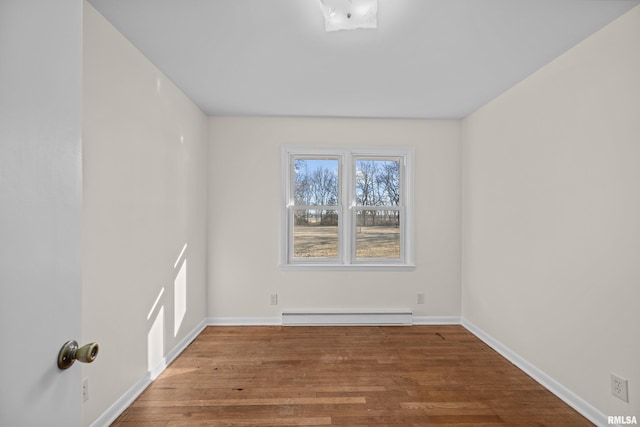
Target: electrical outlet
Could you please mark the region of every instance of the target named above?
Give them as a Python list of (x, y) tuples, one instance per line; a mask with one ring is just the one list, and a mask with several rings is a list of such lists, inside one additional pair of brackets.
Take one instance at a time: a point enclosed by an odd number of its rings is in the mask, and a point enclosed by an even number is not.
[(83, 402), (87, 402), (89, 399), (89, 387), (88, 378), (84, 378), (82, 382), (82, 396)]
[(278, 295), (276, 294), (271, 294), (270, 299), (270, 304), (273, 305), (277, 305), (278, 303)]
[(611, 382), (611, 391), (612, 395), (628, 403), (628, 380), (622, 378), (610, 372)]
[(417, 294), (417, 304), (425, 304), (425, 297), (424, 293), (421, 293)]

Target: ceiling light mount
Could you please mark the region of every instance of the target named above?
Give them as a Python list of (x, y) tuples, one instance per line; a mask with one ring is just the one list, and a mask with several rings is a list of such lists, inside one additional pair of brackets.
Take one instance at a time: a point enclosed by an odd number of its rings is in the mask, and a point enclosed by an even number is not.
[(373, 29), (377, 28), (377, 16), (378, 0), (320, 0), (321, 9), (323, 13), (325, 22), (325, 30), (328, 32), (344, 30), (367, 29)]

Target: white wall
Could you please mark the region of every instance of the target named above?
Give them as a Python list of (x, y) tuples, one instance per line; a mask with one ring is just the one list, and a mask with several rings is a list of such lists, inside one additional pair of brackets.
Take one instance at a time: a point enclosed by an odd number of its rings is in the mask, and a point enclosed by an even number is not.
[(80, 339), (81, 297), (81, 116), (82, 112), (81, 81), (82, 30), (81, 26), (82, 0), (64, 0), (53, 2), (46, 0), (1, 0), (0, 5), (0, 425), (16, 427), (55, 425), (78, 426), (80, 422), (80, 369), (76, 366), (61, 372), (56, 365), (57, 352), (67, 340)]
[[(463, 123), (463, 316), (606, 415), (640, 415), (640, 309), (640, 190), (640, 6), (631, 11), (470, 116)], [(609, 372), (629, 378), (629, 404), (610, 395)]]
[[(416, 316), (460, 316), (460, 121), (449, 121), (270, 118), (210, 118), (209, 183), (208, 317), (216, 318), (276, 318), (285, 309), (366, 308), (412, 308)], [(384, 145), (415, 146), (415, 270), (406, 272), (282, 271), (279, 266), (280, 220), (281, 209), (280, 148), (282, 144), (367, 146)], [(416, 295), (423, 292), (426, 297), (425, 305), (416, 305)], [(271, 293), (279, 294), (278, 306), (269, 306)]]
[(98, 341), (101, 347), (99, 357), (93, 364), (84, 366), (83, 375), (89, 379), (90, 399), (84, 406), (84, 425), (91, 423), (151, 369), (162, 363), (163, 357), (205, 318), (206, 234), (206, 149), (207, 120), (203, 113), (145, 58), (90, 5), (85, 3), (84, 26), (84, 125), (83, 129), (84, 171), (83, 252), (83, 333), (84, 341)]

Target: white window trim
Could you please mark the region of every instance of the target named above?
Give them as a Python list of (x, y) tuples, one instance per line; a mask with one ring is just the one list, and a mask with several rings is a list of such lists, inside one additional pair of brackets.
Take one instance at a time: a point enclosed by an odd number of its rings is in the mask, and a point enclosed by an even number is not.
[[(413, 203), (413, 169), (414, 147), (314, 147), (290, 145), (283, 145), (281, 149), (281, 213), (280, 236), (280, 266), (282, 270), (408, 270), (415, 269), (413, 247), (414, 222)], [(340, 156), (340, 200), (337, 207), (330, 207), (339, 211), (339, 235), (343, 237), (340, 241), (339, 255), (337, 259), (320, 259), (310, 262), (306, 260), (295, 261), (291, 259), (290, 252), (293, 246), (292, 235), (289, 230), (292, 219), (293, 198), (291, 194), (290, 172), (292, 157), (302, 157), (325, 156)], [(403, 193), (403, 207), (367, 207), (365, 208), (388, 210), (399, 210), (404, 213), (401, 222), (401, 259), (397, 261), (385, 259), (355, 260), (355, 231), (352, 226), (355, 222), (354, 216), (356, 211), (353, 177), (348, 172), (355, 167), (355, 159), (363, 157), (400, 157), (404, 159), (401, 177), (401, 186)], [(314, 206), (315, 209), (329, 208)], [(352, 217), (347, 220), (347, 215)]]

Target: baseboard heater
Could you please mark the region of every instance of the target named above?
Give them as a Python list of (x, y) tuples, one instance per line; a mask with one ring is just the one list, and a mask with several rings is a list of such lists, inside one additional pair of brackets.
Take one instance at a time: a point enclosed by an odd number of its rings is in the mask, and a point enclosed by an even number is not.
[(409, 310), (400, 309), (402, 310), (369, 310), (321, 311), (289, 310), (282, 313), (282, 324), (286, 326), (306, 326), (304, 325), (325, 326), (333, 325), (340, 326), (355, 326), (376, 325), (385, 326), (389, 325), (404, 326), (413, 325), (413, 313)]

